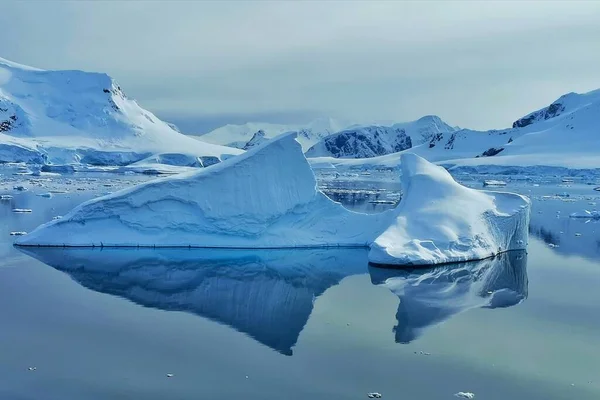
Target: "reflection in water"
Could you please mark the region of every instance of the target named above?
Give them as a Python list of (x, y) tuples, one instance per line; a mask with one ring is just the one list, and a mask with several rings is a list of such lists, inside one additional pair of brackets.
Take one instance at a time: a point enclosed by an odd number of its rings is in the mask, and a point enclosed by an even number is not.
[(474, 308), (484, 307), (488, 308), (509, 307), (520, 303), (527, 297), (528, 283), (526, 267), (527, 256), (525, 251), (515, 251), (501, 254), (497, 257), (476, 262), (448, 264), (431, 269), (407, 269), (397, 270), (369, 267), (372, 283), (386, 287), (401, 299), (396, 316), (398, 324), (394, 329), (396, 342), (409, 343), (419, 337), (426, 328), (444, 321), (456, 314)]
[(187, 311), (228, 325), (285, 355), (289, 355), (312, 311), (314, 299), (346, 276), (367, 272), (367, 249), (252, 250), (170, 249), (85, 249), (29, 248), (22, 251), (57, 269), (65, 272), (82, 285), (96, 291), (121, 296), (141, 305), (166, 310)]

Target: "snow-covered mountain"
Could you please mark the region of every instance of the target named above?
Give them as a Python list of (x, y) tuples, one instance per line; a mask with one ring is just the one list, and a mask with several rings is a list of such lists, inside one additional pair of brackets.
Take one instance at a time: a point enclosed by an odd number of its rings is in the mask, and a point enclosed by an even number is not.
[(299, 141), (305, 151), (322, 139), (334, 133), (342, 130), (353, 125), (353, 124), (347, 121), (336, 120), (331, 118), (319, 118), (306, 125), (290, 125), (254, 122), (238, 125), (229, 124), (219, 128), (200, 136), (195, 136), (195, 138), (210, 143), (243, 149), (250, 148), (259, 143), (283, 133), (290, 132), (297, 132)]
[(451, 129), (431, 135), (424, 135), (422, 143), (417, 143), (411, 134), (412, 146), (400, 152), (366, 159), (353, 159), (356, 155), (344, 155), (345, 159), (336, 159), (334, 154), (323, 151), (324, 143), (334, 141), (338, 135), (334, 135), (317, 144), (306, 153), (310, 156), (327, 156), (312, 161), (320, 163), (327, 161), (337, 166), (371, 166), (396, 167), (403, 152), (415, 153), (431, 161), (458, 166), (484, 166), (489, 165), (512, 166), (552, 166), (579, 169), (596, 169), (600, 167), (600, 89), (583, 94), (571, 93), (562, 96), (548, 106), (527, 115), (514, 122), (511, 128), (500, 130), (479, 131), (466, 129)]
[(456, 131), (456, 129), (450, 126), (436, 116), (425, 116), (416, 121), (395, 124), (391, 126), (359, 126), (336, 133), (325, 138), (310, 148), (306, 153), (308, 157), (332, 156), (338, 158), (368, 158), (398, 152), (429, 141), (446, 133)]
[(225, 155), (240, 154), (239, 150), (198, 141), (178, 132), (169, 124), (162, 121), (150, 112), (142, 108), (133, 100), (127, 98), (118, 84), (107, 74), (78, 71), (47, 71), (21, 65), (0, 58), (0, 162), (39, 162), (60, 164), (77, 162), (99, 165), (126, 165), (159, 153), (182, 154), (194, 157), (202, 164), (202, 157), (220, 158)]

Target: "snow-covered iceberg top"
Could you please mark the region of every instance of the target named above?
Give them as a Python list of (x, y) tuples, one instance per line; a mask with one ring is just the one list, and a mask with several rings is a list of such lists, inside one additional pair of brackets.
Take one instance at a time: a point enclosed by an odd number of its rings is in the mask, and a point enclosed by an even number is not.
[(353, 212), (333, 201), (317, 189), (316, 179), (293, 132), (279, 136), (240, 155), (205, 169), (153, 181), (84, 203), (59, 220), (48, 223), (16, 241), (21, 246), (139, 247), (291, 248), (296, 247), (371, 247), (369, 258), (371, 262), (382, 264), (432, 264), (485, 258), (507, 250), (522, 249), (526, 246), (530, 202), (519, 195), (479, 191), (461, 186), (444, 170), (415, 155), (407, 154), (402, 157), (404, 198), (396, 209), (373, 215)]
[(484, 259), (505, 251), (523, 249), (527, 247), (530, 204), (528, 199), (520, 195), (510, 193), (482, 191), (465, 187), (456, 182), (444, 168), (437, 166), (414, 154), (403, 154), (401, 161), (403, 198), (395, 210), (393, 219), (387, 229), (373, 241), (369, 254), (369, 260), (375, 264), (398, 265), (421, 265)]

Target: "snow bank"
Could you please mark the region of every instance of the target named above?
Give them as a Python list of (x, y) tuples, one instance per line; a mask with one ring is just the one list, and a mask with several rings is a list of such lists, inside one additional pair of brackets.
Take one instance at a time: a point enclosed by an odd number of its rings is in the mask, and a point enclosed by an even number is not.
[(314, 175), (293, 132), (279, 136), (241, 155), (205, 169), (157, 180), (84, 203), (60, 220), (50, 222), (18, 240), (17, 244), (27, 246), (154, 246), (263, 248), (329, 246), (368, 246), (386, 227), (391, 219), (391, 211), (374, 215), (355, 213), (334, 202), (317, 189)]
[(372, 244), (369, 254), (369, 260), (375, 264), (398, 265), (422, 265), (483, 259), (508, 250), (524, 249), (527, 245), (530, 204), (528, 198), (515, 194), (480, 191), (464, 187), (456, 182), (444, 168), (432, 164), (415, 154), (403, 154), (401, 160), (403, 198), (396, 209), (393, 222)]

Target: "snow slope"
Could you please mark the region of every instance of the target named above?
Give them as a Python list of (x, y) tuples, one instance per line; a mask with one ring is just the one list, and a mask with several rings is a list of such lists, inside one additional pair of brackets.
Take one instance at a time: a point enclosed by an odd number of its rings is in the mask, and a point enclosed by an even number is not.
[(416, 121), (395, 124), (391, 126), (367, 126), (351, 128), (327, 137), (322, 140), (309, 149), (306, 153), (308, 157), (314, 157), (331, 156), (337, 158), (369, 158), (402, 151), (424, 143), (428, 143), (446, 133), (450, 133), (458, 130), (443, 122), (438, 116), (425, 116)]
[(36, 163), (42, 159), (46, 162), (57, 164), (78, 162), (99, 165), (122, 165), (131, 163), (159, 153), (176, 153), (199, 157), (208, 156), (220, 158), (225, 154), (240, 154), (239, 150), (197, 141), (180, 133), (132, 100), (126, 97), (118, 84), (106, 74), (77, 71), (46, 71), (20, 65), (0, 58), (0, 162), (22, 161)]
[(525, 249), (527, 245), (530, 205), (529, 199), (517, 194), (481, 191), (465, 187), (456, 182), (444, 168), (432, 164), (417, 155), (406, 153), (401, 156), (403, 198), (394, 211), (394, 219), (386, 230), (372, 243), (369, 254), (369, 261), (376, 264), (395, 265), (414, 265), (435, 264), (483, 259), (508, 250)]
[(317, 189), (313, 173), (302, 152), (300, 144), (295, 140), (296, 133), (288, 133), (280, 136), (240, 155), (208, 168), (150, 182), (84, 203), (62, 218), (42, 226), (17, 242), (21, 245), (73, 246), (171, 246), (265, 248), (280, 247), (337, 246), (367, 246), (387, 225), (391, 216), (390, 212), (374, 215), (355, 213), (334, 202)]
[[(600, 89), (583, 94), (572, 93), (562, 96), (547, 107), (529, 114), (515, 122), (512, 128), (500, 130), (478, 131), (466, 129), (445, 132), (432, 136), (430, 140), (421, 144), (414, 142), (411, 148), (400, 152), (366, 159), (340, 159), (323, 152), (310, 151), (306, 154), (316, 157), (311, 162), (324, 165), (328, 163), (340, 168), (396, 168), (403, 152), (414, 153), (430, 161), (450, 167), (478, 167), (494, 172), (494, 166), (543, 167), (581, 169), (599, 169), (600, 145)], [(313, 147), (322, 146), (323, 141)], [(332, 140), (334, 136), (325, 140)]]
[(442, 322), (457, 314), (475, 308), (502, 308), (517, 305), (528, 297), (527, 256), (526, 251), (512, 251), (485, 260), (439, 266), (432, 269), (392, 269), (370, 268), (371, 283), (385, 287), (399, 297), (400, 301), (396, 315), (398, 323), (394, 328), (396, 343), (410, 343), (419, 337), (425, 330)]
[(329, 118), (319, 118), (306, 125), (290, 125), (254, 122), (238, 125), (231, 124), (223, 126), (203, 135), (194, 137), (206, 142), (233, 147), (241, 149), (247, 149), (286, 132), (297, 132), (298, 136), (297, 140), (301, 143), (303, 150), (307, 150), (321, 139), (352, 125), (352, 123), (346, 121), (336, 120)]
[(286, 355), (292, 355), (293, 348), (312, 311), (315, 299), (332, 286), (336, 285), (346, 276), (365, 272), (367, 264), (366, 249), (244, 250), (184, 249), (96, 249), (28, 248), (22, 250), (27, 254), (67, 274), (82, 285), (95, 291), (121, 296), (141, 305), (171, 311), (184, 311), (225, 324)]

